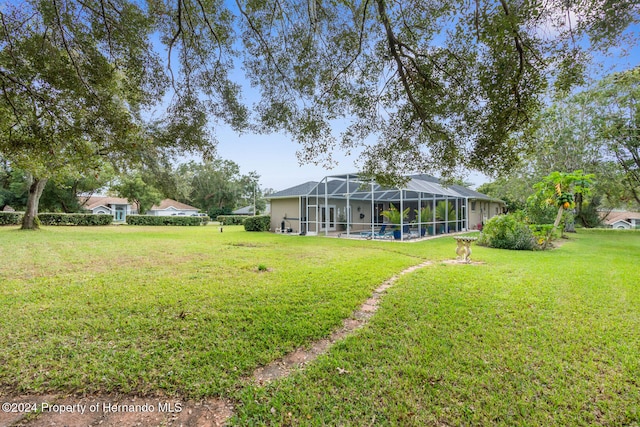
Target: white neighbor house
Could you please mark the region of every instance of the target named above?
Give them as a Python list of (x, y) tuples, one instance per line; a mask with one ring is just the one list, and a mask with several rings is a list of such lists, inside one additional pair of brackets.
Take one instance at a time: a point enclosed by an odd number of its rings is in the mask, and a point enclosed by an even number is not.
[(191, 216), (198, 213), (199, 209), (189, 205), (170, 199), (164, 199), (157, 205), (153, 205), (151, 209), (145, 215), (160, 216)]
[[(84, 205), (84, 208), (90, 211), (94, 214), (111, 214), (116, 222), (126, 221), (127, 215), (133, 215), (138, 213), (136, 209), (124, 198), (104, 196), (91, 196), (88, 198), (81, 198), (80, 202)], [(161, 216), (190, 216), (198, 213), (199, 209), (171, 199), (166, 199), (161, 201), (158, 205), (153, 205), (151, 209), (146, 212), (146, 215)]]
[(640, 228), (640, 212), (618, 211), (615, 210), (610, 212), (602, 214), (604, 224), (611, 228), (618, 229), (629, 229)]
[(126, 215), (137, 214), (137, 212), (125, 198), (112, 197), (106, 196), (91, 196), (88, 198), (80, 197), (81, 206), (88, 210), (93, 214), (111, 214), (116, 222), (126, 221)]

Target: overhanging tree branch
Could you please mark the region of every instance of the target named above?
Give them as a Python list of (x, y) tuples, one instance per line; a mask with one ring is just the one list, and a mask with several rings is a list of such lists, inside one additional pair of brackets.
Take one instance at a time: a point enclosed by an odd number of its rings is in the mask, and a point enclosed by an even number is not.
[(385, 0), (376, 0), (380, 19), (385, 29), (389, 51), (396, 64), (396, 69), (406, 95), (408, 99), (424, 126), (431, 131), (442, 133), (440, 129), (434, 129), (425, 113), (423, 106), (415, 99), (412, 88), (409, 82), (410, 76), (407, 75), (406, 70), (401, 58), (401, 53), (398, 49), (399, 43), (394, 33), (386, 11)]
[(66, 52), (67, 52), (68, 57), (76, 71), (76, 74), (82, 84), (89, 93), (95, 96), (95, 92), (93, 90), (85, 80), (83, 74), (80, 69), (75, 58), (75, 54), (71, 50), (68, 43), (65, 33), (65, 28), (62, 22), (59, 9), (56, 0), (52, 1), (56, 15), (56, 21), (60, 34), (61, 39)]

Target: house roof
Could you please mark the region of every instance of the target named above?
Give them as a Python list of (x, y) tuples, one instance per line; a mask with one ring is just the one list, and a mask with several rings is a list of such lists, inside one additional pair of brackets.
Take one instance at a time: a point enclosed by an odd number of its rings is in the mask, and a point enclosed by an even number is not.
[[(92, 210), (100, 206), (108, 207), (110, 205), (128, 205), (129, 203), (126, 198), (122, 198), (106, 196), (89, 196), (84, 203), (84, 207), (87, 209)], [(81, 205), (84, 199), (81, 196)]]
[(318, 182), (312, 181), (307, 182), (291, 187), (272, 194), (266, 197), (267, 199), (296, 197), (304, 195), (308, 195), (318, 184)]
[[(372, 189), (371, 181), (360, 179), (356, 173), (347, 175), (329, 176), (321, 182), (310, 181), (275, 193), (266, 198), (269, 199), (288, 198), (313, 195), (324, 196), (325, 192), (332, 197), (346, 198), (348, 196), (353, 199), (370, 201), (372, 194), (376, 200), (393, 200), (399, 197), (399, 189), (384, 187), (374, 182)], [(444, 186), (439, 179), (428, 175), (420, 174), (407, 176), (409, 179), (402, 190), (431, 194), (503, 202), (500, 200), (459, 185)]]
[(173, 208), (177, 210), (193, 210), (197, 211), (200, 209), (174, 200), (170, 199), (164, 199), (157, 205), (153, 205), (150, 210), (165, 210)]
[[(86, 209), (92, 210), (100, 206), (108, 207), (111, 205), (130, 205), (129, 201), (125, 198), (105, 196), (91, 196), (87, 198), (80, 197), (80, 202), (83, 203)], [(164, 210), (172, 208), (179, 210), (192, 210), (197, 211), (200, 209), (171, 199), (164, 199), (157, 205), (152, 206), (151, 210)]]
[(452, 185), (451, 187), (458, 193), (462, 195), (471, 199), (477, 199), (495, 201), (504, 203), (504, 201), (498, 198), (495, 198), (487, 195), (468, 188), (460, 185)]
[[(254, 211), (254, 207), (253, 205), (249, 205), (241, 208), (239, 208), (233, 211), (232, 212), (233, 215), (252, 215)], [(267, 214), (270, 212), (270, 205), (271, 204), (267, 203), (264, 210), (263, 209), (262, 213)]]
[(249, 215), (253, 214), (253, 205), (249, 205), (232, 211), (232, 214), (237, 215)]
[(640, 221), (640, 212), (620, 211), (612, 211), (608, 212), (600, 212), (604, 223), (608, 225), (612, 225), (620, 221), (626, 222), (630, 224), (630, 220), (635, 219)]

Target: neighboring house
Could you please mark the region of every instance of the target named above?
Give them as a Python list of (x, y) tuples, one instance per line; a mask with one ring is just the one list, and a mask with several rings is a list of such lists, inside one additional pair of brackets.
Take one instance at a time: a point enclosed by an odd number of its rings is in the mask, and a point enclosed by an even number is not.
[(133, 208), (126, 198), (122, 198), (105, 196), (91, 196), (87, 198), (81, 196), (79, 199), (82, 206), (93, 214), (109, 214), (113, 215), (115, 221), (126, 221), (126, 215), (137, 214), (137, 211)]
[(190, 216), (198, 214), (199, 210), (198, 208), (189, 205), (170, 199), (164, 199), (157, 205), (153, 205), (151, 209), (145, 213), (146, 215), (159, 216), (177, 216), (175, 215), (184, 216)]
[[(310, 235), (340, 231), (347, 234), (376, 229), (385, 222), (382, 212), (390, 209), (392, 204), (399, 210), (409, 209), (408, 217), (403, 222), (414, 229), (425, 228), (428, 234), (435, 234), (476, 229), (490, 218), (504, 212), (506, 206), (504, 202), (459, 185), (443, 186), (438, 179), (427, 175), (411, 175), (404, 188), (385, 188), (373, 181), (360, 179), (357, 174), (327, 176), (321, 182), (309, 181), (272, 194), (267, 197), (271, 205), (271, 231), (283, 230)], [(415, 211), (428, 206), (432, 213), (432, 218), (424, 223), (420, 223)], [(448, 205), (451, 209), (444, 219), (437, 217), (436, 211), (439, 205)]]
[[(137, 212), (127, 199), (123, 198), (104, 196), (91, 196), (87, 198), (80, 197), (80, 203), (93, 214), (109, 214), (113, 215), (115, 221), (126, 221), (127, 215), (137, 214)], [(184, 216), (190, 216), (198, 213), (200, 209), (169, 199), (165, 199), (146, 212), (146, 215), (161, 216), (173, 216), (177, 215)]]
[[(245, 215), (249, 216), (254, 214), (254, 209), (253, 205), (249, 205), (235, 210), (231, 213), (234, 215)], [(259, 214), (264, 215), (269, 215), (270, 211), (270, 205), (271, 204), (267, 203), (264, 211), (263, 212), (259, 212)]]
[(640, 228), (640, 212), (618, 211), (612, 211), (608, 212), (601, 212), (601, 216), (605, 225), (612, 228), (617, 229), (627, 229)]

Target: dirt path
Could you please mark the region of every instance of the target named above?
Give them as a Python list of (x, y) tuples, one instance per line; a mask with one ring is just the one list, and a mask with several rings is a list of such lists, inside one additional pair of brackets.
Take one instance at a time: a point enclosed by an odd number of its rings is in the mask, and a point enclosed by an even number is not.
[[(183, 401), (171, 398), (138, 398), (130, 396), (98, 396), (76, 397), (52, 394), (44, 395), (8, 396), (0, 397), (0, 427), (72, 427), (97, 426), (104, 427), (155, 426), (212, 427), (223, 426), (233, 414), (233, 403), (227, 400), (213, 399), (202, 401)], [(330, 346), (365, 325), (377, 310), (382, 296), (402, 276), (431, 264), (430, 260), (406, 269), (381, 284), (373, 293), (349, 318), (344, 320), (342, 327), (326, 338), (312, 343), (307, 348), (301, 348), (265, 366), (258, 368), (246, 381), (261, 384), (289, 375), (293, 371), (302, 368), (328, 350)]]
[(300, 348), (280, 359), (275, 360), (268, 365), (259, 368), (254, 371), (253, 380), (260, 384), (289, 375), (292, 370), (303, 368), (304, 365), (314, 360), (320, 355), (326, 352), (331, 345), (344, 338), (355, 330), (364, 326), (377, 310), (381, 299), (386, 290), (392, 286), (401, 276), (412, 272), (416, 270), (432, 264), (430, 260), (414, 266), (409, 267), (386, 281), (375, 290), (370, 298), (366, 301), (353, 313), (351, 317), (344, 320), (341, 328), (334, 332), (327, 338), (314, 342), (307, 348)]

